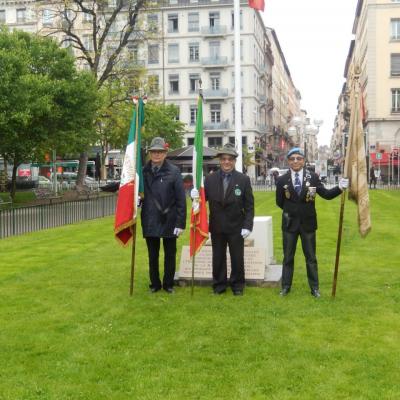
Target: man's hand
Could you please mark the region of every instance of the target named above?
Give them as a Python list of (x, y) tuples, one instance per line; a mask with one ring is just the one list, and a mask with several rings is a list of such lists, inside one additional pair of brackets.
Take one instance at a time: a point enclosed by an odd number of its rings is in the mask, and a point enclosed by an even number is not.
[(342, 190), (344, 190), (348, 188), (349, 184), (349, 179), (347, 178), (341, 178), (339, 182), (339, 188)]
[(140, 198), (140, 194), (137, 198), (137, 208), (140, 208), (142, 205), (143, 201), (141, 197)]
[(251, 231), (247, 229), (242, 229), (241, 232), (241, 236), (244, 238), (242, 239), (246, 239), (251, 233)]
[(179, 237), (183, 232), (183, 229), (175, 227), (173, 232), (175, 236)]
[(199, 191), (195, 188), (193, 188), (190, 193), (190, 197), (193, 199), (198, 199), (199, 197)]

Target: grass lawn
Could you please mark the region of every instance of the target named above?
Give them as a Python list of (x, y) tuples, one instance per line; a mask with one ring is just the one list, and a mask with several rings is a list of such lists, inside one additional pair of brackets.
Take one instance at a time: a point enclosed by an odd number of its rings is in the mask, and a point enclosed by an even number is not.
[[(130, 250), (120, 248), (113, 239), (113, 218), (107, 218), (7, 239), (0, 240), (0, 399), (286, 399), (400, 399), (400, 289), (399, 210), (400, 192), (371, 191), (373, 230), (366, 239), (361, 239), (357, 233), (355, 205), (346, 202), (340, 271), (336, 301), (330, 298), (336, 243), (340, 198), (328, 202), (318, 198), (319, 227), (317, 240), (322, 298), (317, 300), (310, 296), (300, 246), (298, 250), (293, 289), (287, 298), (278, 297), (279, 289), (247, 288), (244, 297), (233, 297), (231, 293), (213, 297), (210, 288), (198, 287), (192, 299), (189, 288), (178, 288), (175, 295), (148, 293), (147, 256), (144, 240), (139, 236), (137, 243), (137, 265), (134, 297), (129, 297)], [(275, 257), (281, 262), (280, 213), (274, 203), (274, 193), (256, 193), (256, 215), (273, 215)], [(188, 231), (179, 243), (188, 243)]]

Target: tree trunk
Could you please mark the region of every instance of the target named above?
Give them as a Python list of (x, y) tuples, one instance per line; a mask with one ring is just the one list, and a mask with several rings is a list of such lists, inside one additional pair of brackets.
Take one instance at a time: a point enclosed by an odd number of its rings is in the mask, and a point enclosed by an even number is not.
[(79, 187), (84, 185), (84, 182), (86, 175), (87, 168), (88, 154), (87, 152), (84, 152), (80, 154), (79, 163), (78, 173), (77, 177), (77, 181), (76, 185)]

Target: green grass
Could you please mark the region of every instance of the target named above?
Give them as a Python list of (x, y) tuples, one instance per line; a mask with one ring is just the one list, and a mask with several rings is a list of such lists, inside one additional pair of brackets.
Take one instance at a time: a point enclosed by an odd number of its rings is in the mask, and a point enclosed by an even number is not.
[[(329, 202), (318, 199), (319, 228), (317, 241), (322, 298), (318, 301), (310, 296), (300, 246), (296, 259), (294, 286), (290, 295), (284, 299), (278, 296), (279, 289), (247, 288), (244, 296), (239, 298), (230, 295), (212, 296), (210, 288), (196, 287), (193, 299), (188, 288), (178, 288), (175, 295), (148, 293), (147, 260), (146, 249), (141, 235), (137, 241), (137, 266), (134, 297), (128, 297), (130, 250), (120, 248), (113, 239), (111, 218), (87, 222), (0, 241), (0, 399), (314, 399), (400, 399), (400, 309), (399, 192), (373, 191), (371, 195), (373, 231), (365, 240), (357, 234), (355, 206), (346, 202), (343, 243), (336, 301), (330, 298), (338, 222), (339, 198)], [(275, 206), (273, 193), (256, 193), (256, 215), (273, 215), (275, 257), (281, 262), (280, 212)], [(187, 231), (186, 236), (178, 242), (187, 244)]]

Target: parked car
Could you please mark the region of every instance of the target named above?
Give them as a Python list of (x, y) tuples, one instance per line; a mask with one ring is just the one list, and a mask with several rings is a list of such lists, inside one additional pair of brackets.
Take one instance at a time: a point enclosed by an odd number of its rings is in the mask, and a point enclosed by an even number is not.
[(120, 182), (119, 180), (108, 180), (105, 184), (100, 187), (100, 190), (107, 192), (115, 192), (119, 190)]

